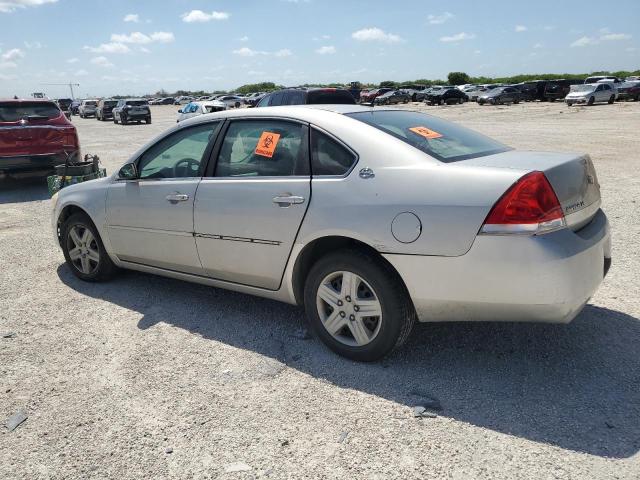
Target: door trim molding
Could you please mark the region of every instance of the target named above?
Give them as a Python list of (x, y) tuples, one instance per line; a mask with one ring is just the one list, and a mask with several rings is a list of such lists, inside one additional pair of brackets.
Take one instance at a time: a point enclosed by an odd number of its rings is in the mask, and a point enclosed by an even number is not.
[(194, 233), (193, 236), (197, 238), (204, 238), (218, 240), (234, 241), (239, 242), (252, 243), (268, 245), (278, 246), (283, 242), (279, 241), (253, 238), (241, 237), (229, 236), (214, 234), (206, 234)]

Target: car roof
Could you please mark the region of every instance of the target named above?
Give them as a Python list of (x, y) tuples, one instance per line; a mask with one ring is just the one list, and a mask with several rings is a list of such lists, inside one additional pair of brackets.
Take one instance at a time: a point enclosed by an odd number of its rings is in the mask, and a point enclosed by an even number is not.
[(11, 98), (5, 98), (7, 99), (0, 98), (0, 102), (5, 103), (20, 103), (27, 102), (34, 103), (32, 102), (47, 103), (55, 103), (55, 101), (51, 99), (33, 98), (17, 98), (19, 99)]

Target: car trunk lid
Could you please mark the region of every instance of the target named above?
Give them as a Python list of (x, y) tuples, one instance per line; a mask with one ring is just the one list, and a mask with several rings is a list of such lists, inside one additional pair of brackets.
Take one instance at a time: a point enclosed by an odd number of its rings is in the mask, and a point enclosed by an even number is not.
[(554, 190), (563, 210), (568, 226), (575, 231), (589, 223), (599, 209), (601, 201), (600, 188), (593, 163), (589, 155), (579, 154), (519, 151), (509, 151), (501, 153), (458, 162), (460, 164), (543, 172)]

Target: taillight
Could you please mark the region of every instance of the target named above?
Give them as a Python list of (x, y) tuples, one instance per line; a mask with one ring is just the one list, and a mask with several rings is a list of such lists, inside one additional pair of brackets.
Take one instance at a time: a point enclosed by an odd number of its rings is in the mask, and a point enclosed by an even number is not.
[(538, 234), (547, 233), (565, 227), (566, 223), (562, 208), (552, 187), (544, 174), (538, 170), (528, 174), (519, 179), (496, 203), (485, 220), (480, 233), (489, 234)]

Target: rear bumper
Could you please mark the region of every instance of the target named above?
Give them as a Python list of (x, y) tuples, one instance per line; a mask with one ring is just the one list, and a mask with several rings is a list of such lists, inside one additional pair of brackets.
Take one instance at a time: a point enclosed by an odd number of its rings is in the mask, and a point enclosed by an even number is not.
[(610, 227), (605, 215), (600, 209), (590, 224), (577, 232), (566, 229), (539, 236), (503, 236), (479, 235), (467, 254), (457, 257), (437, 257), (388, 254), (384, 256), (397, 270), (405, 281), (420, 321), (523, 321), (567, 323), (577, 315), (602, 282), (611, 261)]
[(9, 157), (0, 157), (0, 172), (15, 172), (38, 171), (53, 170), (54, 166), (65, 162), (66, 156), (64, 153), (52, 153), (48, 154), (15, 156)]

